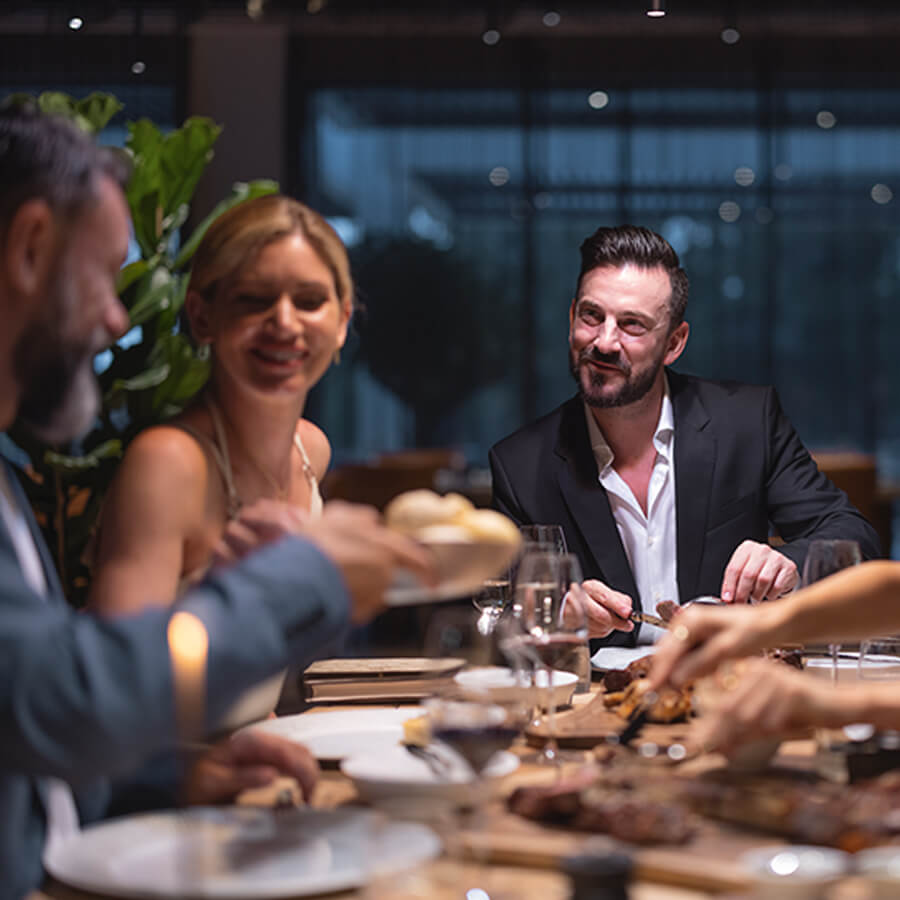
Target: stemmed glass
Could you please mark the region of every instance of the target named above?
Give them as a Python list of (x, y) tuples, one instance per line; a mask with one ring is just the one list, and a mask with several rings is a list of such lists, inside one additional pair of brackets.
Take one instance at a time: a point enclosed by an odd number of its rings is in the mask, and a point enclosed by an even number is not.
[(510, 603), (511, 591), (510, 568), (494, 578), (487, 580), (483, 583), (481, 590), (472, 597), (473, 603), (480, 614), (478, 618), (476, 627), (482, 635), (487, 636), (493, 632), (501, 616)]
[(520, 526), (519, 530), (522, 535), (523, 542), (542, 545), (548, 545), (551, 551), (563, 554), (568, 552), (566, 541), (562, 526), (555, 524), (530, 524)]
[(547, 738), (539, 761), (554, 764), (559, 763), (559, 751), (555, 736), (555, 701), (553, 691), (553, 674), (555, 670), (574, 672), (581, 677), (587, 653), (586, 597), (581, 586), (582, 574), (577, 558), (573, 555), (539, 551), (527, 553), (522, 559), (516, 573), (514, 615), (505, 627), (501, 648), (517, 664), (531, 666), (532, 684), (547, 715)]
[[(802, 571), (801, 586), (806, 587), (843, 569), (860, 563), (862, 559), (859, 544), (852, 540), (815, 540), (810, 543)], [(832, 684), (838, 681), (840, 644), (832, 643), (828, 645), (832, 663)]]
[[(528, 721), (530, 709), (520, 696), (492, 689), (489, 680), (481, 681), (476, 678), (437, 685), (432, 695), (424, 702), (434, 740), (462, 760), (473, 776), (466, 791), (460, 795), (464, 809), (457, 811), (453, 828), (445, 837), (450, 855), (464, 855), (466, 849), (477, 863), (480, 849), (484, 844), (483, 831), (486, 819), (486, 806), (491, 793), (486, 781), (491, 772), (491, 764), (499, 752), (508, 749), (521, 733)], [(425, 650), (429, 658), (452, 657), (464, 659), (472, 675), (478, 675), (479, 668), (493, 666), (500, 657), (497, 633), (483, 633), (470, 609), (443, 610), (434, 616), (426, 634)], [(491, 877), (489, 868), (472, 875), (484, 880), (483, 888), (488, 888)], [(469, 836), (467, 840), (459, 826), (468, 825)], [(487, 896), (494, 897), (494, 892), (488, 889)]]

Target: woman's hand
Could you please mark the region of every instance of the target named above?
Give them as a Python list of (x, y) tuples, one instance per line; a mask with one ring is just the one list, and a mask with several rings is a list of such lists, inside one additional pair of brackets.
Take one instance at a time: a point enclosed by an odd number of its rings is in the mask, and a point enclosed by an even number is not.
[(754, 654), (764, 649), (772, 643), (774, 629), (771, 623), (778, 604), (774, 603), (763, 607), (733, 606), (691, 606), (679, 611), (672, 621), (668, 632), (661, 640), (655, 653), (649, 679), (654, 690), (667, 683), (679, 687), (700, 676), (713, 673), (724, 661)]
[(836, 689), (829, 683), (776, 662), (754, 659), (741, 664), (725, 677), (735, 682), (734, 687), (719, 694), (714, 708), (700, 718), (693, 729), (692, 740), (707, 750), (717, 750), (727, 754), (763, 737), (786, 736), (793, 732), (814, 727), (838, 727), (853, 721), (859, 712), (852, 688)]

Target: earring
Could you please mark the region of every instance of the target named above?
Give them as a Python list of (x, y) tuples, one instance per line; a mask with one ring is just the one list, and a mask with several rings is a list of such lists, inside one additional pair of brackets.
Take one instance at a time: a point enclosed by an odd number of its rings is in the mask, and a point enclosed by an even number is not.
[(333, 365), (339, 365), (341, 360), (340, 353), (340, 348), (336, 348), (333, 355)]

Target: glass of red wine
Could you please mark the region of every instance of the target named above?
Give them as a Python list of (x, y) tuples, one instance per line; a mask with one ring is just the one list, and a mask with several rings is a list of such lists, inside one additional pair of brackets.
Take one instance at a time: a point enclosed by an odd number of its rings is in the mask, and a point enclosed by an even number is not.
[(586, 608), (586, 596), (581, 586), (582, 578), (580, 564), (574, 555), (538, 551), (525, 554), (519, 564), (515, 579), (514, 615), (505, 628), (501, 646), (505, 654), (518, 666), (529, 668), (537, 706), (546, 709), (546, 739), (538, 761), (555, 765), (561, 761), (555, 734), (556, 728), (554, 686), (561, 672), (572, 672), (580, 676), (585, 665), (588, 643)]

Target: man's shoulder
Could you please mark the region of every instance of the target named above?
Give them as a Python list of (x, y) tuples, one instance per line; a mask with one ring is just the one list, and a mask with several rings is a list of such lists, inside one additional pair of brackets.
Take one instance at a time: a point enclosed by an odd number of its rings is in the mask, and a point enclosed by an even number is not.
[(728, 406), (736, 402), (762, 402), (773, 393), (772, 385), (756, 384), (724, 379), (710, 379), (669, 371), (669, 385), (673, 402), (684, 397), (697, 397), (711, 411), (721, 406)]
[(503, 456), (520, 452), (524, 450), (532, 450), (549, 442), (551, 447), (555, 444), (563, 422), (568, 421), (575, 415), (583, 415), (581, 400), (576, 395), (551, 411), (524, 426), (497, 442), (491, 449), (491, 453)]

